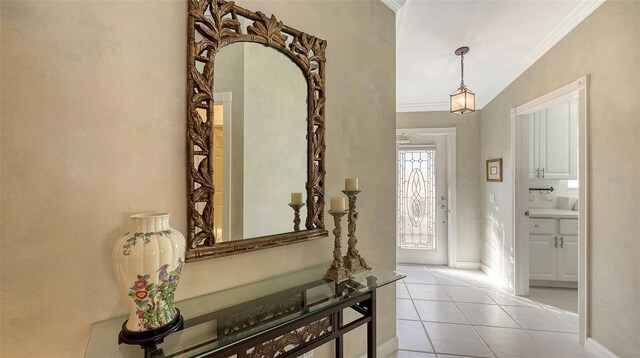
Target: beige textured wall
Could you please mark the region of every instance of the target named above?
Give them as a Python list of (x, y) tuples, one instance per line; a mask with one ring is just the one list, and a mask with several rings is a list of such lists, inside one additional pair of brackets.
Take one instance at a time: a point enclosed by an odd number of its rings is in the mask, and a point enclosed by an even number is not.
[(481, 221), (480, 210), (480, 128), (480, 111), (463, 115), (457, 115), (446, 112), (424, 112), (396, 113), (396, 128), (441, 128), (456, 127), (456, 148), (457, 162), (456, 166), (457, 186), (457, 206), (458, 213), (457, 230), (458, 262), (480, 262), (480, 252), (481, 244), (480, 225)]
[[(496, 157), (503, 157), (505, 174), (510, 172), (510, 123), (509, 110), (573, 81), (584, 75), (590, 75), (589, 120), (589, 167), (590, 265), (589, 295), (591, 322), (589, 335), (621, 357), (635, 357), (640, 351), (640, 272), (636, 263), (640, 250), (638, 213), (640, 209), (640, 121), (638, 114), (637, 85), (640, 81), (640, 1), (607, 1), (482, 110), (481, 123), (481, 160)], [(493, 268), (511, 274), (510, 248), (506, 239), (509, 225), (506, 214), (509, 183), (483, 183), (481, 197), (485, 222), (483, 262)], [(496, 204), (490, 204), (487, 197), (490, 192), (496, 192)]]
[[(131, 2), (1, 1), (1, 115), (2, 303), (2, 357), (82, 357), (92, 323), (125, 313), (126, 307), (117, 290), (111, 267), (110, 252), (115, 239), (129, 230), (129, 215), (140, 211), (165, 210), (173, 213), (171, 225), (184, 232), (186, 227), (185, 143), (186, 1)], [(255, 1), (239, 1), (240, 5), (276, 15), (287, 24), (328, 40), (327, 57), (327, 197), (338, 194), (344, 184), (343, 177), (359, 176), (363, 193), (359, 197), (361, 252), (371, 261), (393, 268), (395, 260), (395, 153), (395, 15), (379, 1)], [(186, 265), (177, 296), (178, 300), (236, 286), (331, 260), (331, 239), (319, 239), (310, 242)], [(394, 288), (389, 286), (379, 292), (379, 343), (393, 337), (395, 330)], [(364, 351), (364, 333), (361, 328), (347, 337), (347, 357), (355, 357)], [(330, 356), (330, 346), (317, 350), (316, 358)]]
[[(244, 239), (293, 231), (293, 209), (288, 206), (291, 192), (304, 192), (307, 176), (306, 134), (307, 128), (307, 85), (304, 75), (296, 64), (278, 51), (259, 44), (246, 43), (245, 48), (245, 115), (244, 138)], [(307, 209), (301, 210), (302, 229), (307, 216)]]

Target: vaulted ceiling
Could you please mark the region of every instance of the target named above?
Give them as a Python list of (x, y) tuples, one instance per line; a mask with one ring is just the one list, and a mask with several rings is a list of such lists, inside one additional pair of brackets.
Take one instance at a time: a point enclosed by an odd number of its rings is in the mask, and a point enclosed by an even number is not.
[(465, 57), (464, 80), (468, 88), (476, 93), (476, 108), (481, 109), (601, 4), (603, 0), (541, 1), (522, 0), (500, 1), (440, 1), (406, 0), (397, 13), (397, 108), (398, 112), (449, 110), (449, 95), (455, 91), (460, 83), (460, 57), (453, 53), (460, 46), (470, 46), (470, 51)]

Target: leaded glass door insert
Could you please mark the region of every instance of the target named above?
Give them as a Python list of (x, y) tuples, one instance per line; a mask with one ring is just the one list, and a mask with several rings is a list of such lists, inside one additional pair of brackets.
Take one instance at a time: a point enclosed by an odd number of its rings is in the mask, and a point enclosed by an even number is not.
[(423, 147), (421, 148), (399, 148), (398, 153), (398, 226), (398, 243), (400, 248), (411, 249), (417, 249), (436, 250), (436, 147)]

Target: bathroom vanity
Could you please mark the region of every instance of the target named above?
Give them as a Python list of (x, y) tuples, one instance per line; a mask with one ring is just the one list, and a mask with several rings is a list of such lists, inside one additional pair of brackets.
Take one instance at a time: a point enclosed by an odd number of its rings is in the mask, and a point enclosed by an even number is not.
[(536, 208), (530, 209), (529, 232), (530, 262), (530, 276), (531, 284), (535, 286), (576, 287), (578, 280), (578, 259), (579, 255), (578, 246), (578, 211), (550, 208)]

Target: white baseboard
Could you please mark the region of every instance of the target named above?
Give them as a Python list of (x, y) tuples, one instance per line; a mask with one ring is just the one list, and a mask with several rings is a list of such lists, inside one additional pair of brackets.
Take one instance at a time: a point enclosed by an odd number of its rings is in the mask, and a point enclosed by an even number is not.
[(612, 352), (607, 348), (598, 342), (591, 338), (587, 338), (585, 344), (585, 348), (590, 352), (599, 358), (618, 358), (618, 356)]
[(481, 264), (482, 263), (478, 262), (456, 261), (452, 268), (461, 269), (465, 269), (476, 270), (480, 269)]
[[(383, 358), (385, 358), (389, 356), (398, 350), (398, 338), (399, 337), (395, 336), (394, 337), (382, 343), (377, 346), (377, 356)], [(361, 354), (360, 358), (365, 358), (367, 357), (366, 353), (362, 355)]]
[(573, 288), (577, 289), (578, 287), (578, 282), (557, 281), (541, 280), (530, 280), (530, 286), (535, 287), (546, 287), (569, 288)]

